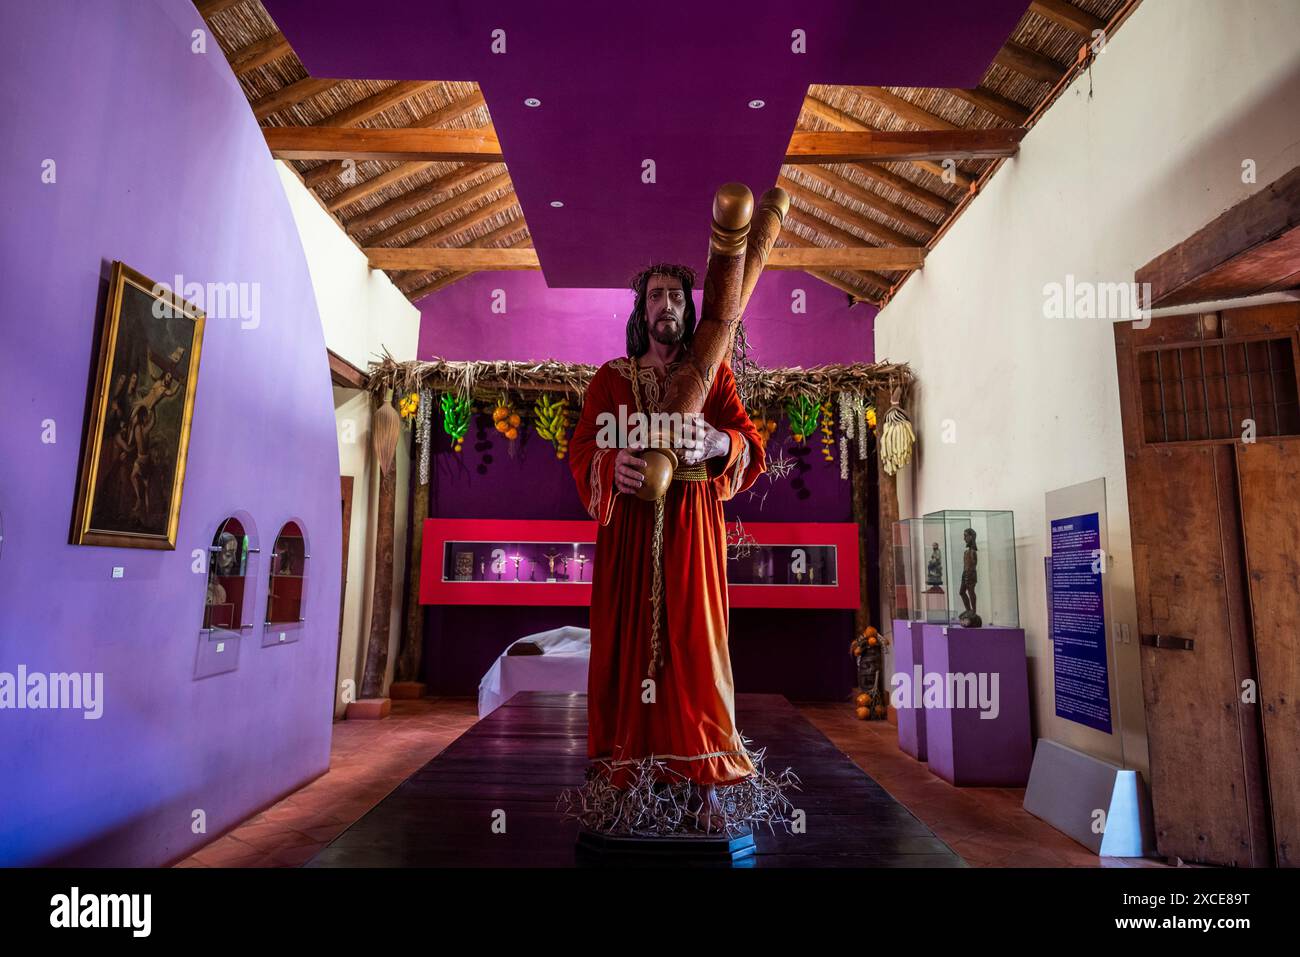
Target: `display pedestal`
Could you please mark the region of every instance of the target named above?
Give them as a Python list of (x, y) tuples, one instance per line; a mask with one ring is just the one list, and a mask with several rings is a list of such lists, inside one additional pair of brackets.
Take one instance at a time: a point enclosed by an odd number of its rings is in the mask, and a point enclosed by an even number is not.
[(748, 828), (734, 835), (685, 834), (654, 837), (615, 836), (582, 829), (578, 837), (578, 856), (584, 863), (608, 863), (622, 866), (640, 862), (654, 866), (684, 863), (727, 866), (751, 866), (756, 849), (752, 830)]
[[(924, 673), (924, 647), (922, 639), (922, 626), (920, 622), (893, 620), (893, 657), (895, 674), (905, 675), (910, 683), (915, 674), (915, 667), (919, 665)], [(898, 740), (900, 749), (919, 761), (927, 761), (926, 740), (926, 717), (924, 709), (911, 707), (909, 698), (902, 707), (895, 707), (898, 730)], [(895, 684), (891, 677), (891, 692)]]
[[(977, 628), (927, 624), (922, 627), (926, 683), (938, 685), (940, 703), (925, 708), (927, 760), (931, 771), (955, 786), (1025, 787), (1032, 763), (1025, 637), (1022, 629), (989, 627)], [(925, 690), (915, 689), (918, 700)]]

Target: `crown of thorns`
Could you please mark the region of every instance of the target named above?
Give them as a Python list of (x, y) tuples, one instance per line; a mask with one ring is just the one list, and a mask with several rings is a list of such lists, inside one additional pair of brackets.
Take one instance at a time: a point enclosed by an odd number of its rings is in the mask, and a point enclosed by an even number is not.
[(679, 279), (685, 284), (693, 287), (696, 283), (697, 274), (691, 267), (679, 264), (669, 263), (656, 263), (637, 273), (630, 281), (630, 288), (634, 293), (639, 295), (644, 284), (648, 282), (649, 277), (656, 274), (668, 276)]

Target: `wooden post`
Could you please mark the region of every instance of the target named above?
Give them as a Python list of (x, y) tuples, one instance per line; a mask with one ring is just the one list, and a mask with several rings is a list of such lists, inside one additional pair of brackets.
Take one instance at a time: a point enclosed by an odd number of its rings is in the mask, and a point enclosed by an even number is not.
[[(419, 451), (417, 446), (412, 457), (413, 492), (408, 513), (410, 547), (407, 560), (406, 609), (403, 633), (397, 661), (393, 693), (395, 697), (423, 697), (424, 685), (420, 680), (422, 660), (424, 611), (419, 596), (423, 525), (429, 511), (429, 485), (419, 483)], [(399, 681), (403, 686), (399, 693), (396, 687)]]
[[(892, 623), (895, 610), (895, 585), (897, 571), (894, 567), (894, 551), (892, 545), (893, 526), (899, 517), (896, 475), (886, 474), (878, 454), (876, 462), (878, 485), (879, 519), (878, 542), (879, 588), (879, 605), (881, 621), (876, 625), (881, 634), (892, 635)], [(891, 407), (889, 387), (877, 390), (876, 403), (878, 422), (883, 425), (884, 414)]]
[(850, 456), (851, 508), (852, 519), (857, 526), (859, 547), (859, 603), (855, 613), (855, 635), (860, 635), (870, 625), (876, 624), (879, 630), (879, 624), (870, 620), (877, 603), (873, 601), (873, 587), (869, 557), (869, 529), (876, 519), (875, 510), (871, 508), (870, 470), (874, 467), (871, 459), (860, 460), (855, 449), (851, 443), (845, 452)]
[(393, 571), (396, 482), (397, 465), (395, 460), (385, 472), (381, 464), (374, 560), (375, 565), (373, 595), (371, 605), (370, 626), (360, 698), (382, 698), (387, 665), (390, 633)]

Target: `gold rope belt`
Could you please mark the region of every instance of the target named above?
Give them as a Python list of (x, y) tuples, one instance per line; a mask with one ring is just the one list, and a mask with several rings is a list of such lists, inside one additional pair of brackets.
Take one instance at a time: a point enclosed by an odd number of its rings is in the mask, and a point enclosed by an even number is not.
[(672, 477), (672, 481), (705, 481), (709, 479), (707, 466), (702, 463), (692, 466), (680, 467), (676, 469)]

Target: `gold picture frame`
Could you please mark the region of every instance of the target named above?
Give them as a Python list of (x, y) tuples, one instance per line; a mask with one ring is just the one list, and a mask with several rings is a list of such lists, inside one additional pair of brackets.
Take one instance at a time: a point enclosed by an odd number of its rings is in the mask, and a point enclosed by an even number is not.
[(71, 538), (72, 544), (161, 549), (175, 549), (205, 319), (204, 311), (120, 261), (113, 261), (100, 334), (97, 364)]

